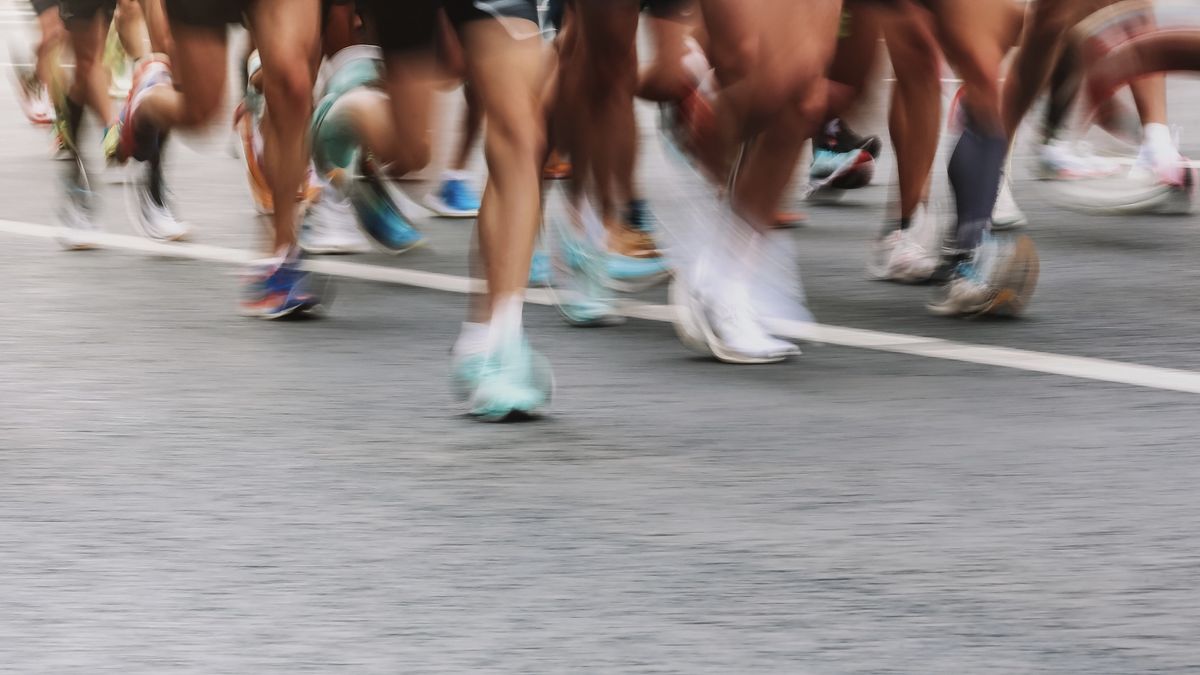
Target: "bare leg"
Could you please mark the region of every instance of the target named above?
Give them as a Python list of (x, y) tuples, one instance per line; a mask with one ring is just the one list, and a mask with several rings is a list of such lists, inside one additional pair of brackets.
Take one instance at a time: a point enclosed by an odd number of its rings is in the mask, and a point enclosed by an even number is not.
[(40, 81), (48, 87), (60, 77), (61, 73), (56, 62), (56, 55), (60, 50), (67, 38), (67, 32), (61, 19), (58, 7), (51, 7), (37, 16), (40, 33), (40, 38), (35, 50), (36, 60), (35, 71)]
[(319, 41), (319, 5), (317, 0), (259, 0), (252, 8), (251, 27), (263, 64), (265, 98), (270, 114), (264, 139), (264, 157), (275, 206), (272, 216), (274, 231), (273, 251), (290, 250), (296, 243), (296, 210), (283, 206), (292, 204), (304, 178), (310, 156), (307, 143), (308, 123), (313, 105), (312, 92)]
[(940, 54), (932, 26), (932, 17), (925, 11), (910, 5), (907, 11), (889, 18), (883, 25), (896, 79), (889, 116), (890, 135), (895, 149), (900, 197), (900, 221), (911, 217), (926, 196), (930, 174), (938, 147), (941, 122)]
[(136, 0), (119, 0), (115, 17), (115, 26), (124, 51), (132, 59), (137, 60), (145, 57), (148, 38), (147, 28), (141, 7)]
[(101, 13), (90, 19), (77, 18), (71, 21), (68, 27), (75, 56), (76, 68), (74, 79), (68, 91), (68, 96), (73, 102), (90, 108), (100, 119), (105, 127), (110, 126), (114, 119), (112, 104), (108, 96), (109, 70), (103, 66), (102, 55), (109, 25)]
[(490, 20), (478, 20), (467, 23), (462, 30), (470, 80), (476, 87), (488, 121), (485, 139), (485, 151), (489, 168), (489, 177), (478, 222), (480, 246), (488, 282), (489, 308), (495, 310), (497, 300), (520, 297), (524, 290), (540, 220), (540, 166), (545, 144), (539, 95), (542, 71), (541, 43), (534, 39), (514, 39), (501, 23)]

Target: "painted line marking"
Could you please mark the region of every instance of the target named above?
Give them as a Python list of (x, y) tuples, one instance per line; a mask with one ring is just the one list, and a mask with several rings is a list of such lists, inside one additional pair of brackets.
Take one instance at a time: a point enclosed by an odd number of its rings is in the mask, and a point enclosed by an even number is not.
[[(808, 324), (790, 321), (771, 321), (769, 328), (783, 337), (853, 348), (954, 361), (1155, 389), (1200, 394), (1200, 372), (1100, 359), (951, 341), (943, 339), (824, 324)], [(462, 294), (483, 290), (483, 281), (461, 276), (335, 260), (306, 260), (303, 267), (320, 274)], [(245, 264), (259, 257), (251, 251), (192, 243), (161, 243), (130, 235), (98, 233), (95, 241), (102, 248), (226, 264)], [(630, 318), (662, 322), (672, 322), (674, 307), (624, 300), (617, 305), (618, 313)], [(0, 219), (0, 233), (53, 240), (63, 234), (61, 227)], [(535, 304), (553, 306), (553, 294), (545, 289), (529, 289), (526, 301)]]

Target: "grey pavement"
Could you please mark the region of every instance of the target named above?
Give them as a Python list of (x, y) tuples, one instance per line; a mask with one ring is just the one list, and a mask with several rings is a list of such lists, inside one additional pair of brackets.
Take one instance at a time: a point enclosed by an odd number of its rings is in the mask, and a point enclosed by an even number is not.
[[(1200, 673), (1200, 546), (1197, 396), (967, 363), (816, 345), (791, 364), (756, 368), (726, 366), (688, 355), (665, 323), (635, 321), (613, 330), (572, 330), (544, 306), (527, 309), (528, 332), (555, 365), (560, 389), (550, 417), (528, 425), (482, 425), (463, 417), (447, 388), (448, 350), (466, 309), (464, 296), (343, 278), (327, 320), (268, 324), (235, 316), (235, 267), (116, 251), (62, 253), (48, 240), (0, 235), (0, 673)], [(1021, 156), (1016, 189), (1044, 259), (1041, 289), (1028, 319), (1003, 322), (953, 322), (928, 317), (920, 308), (929, 290), (863, 281), (864, 242), (883, 219), (891, 172), (838, 206), (801, 205), (811, 222), (795, 232), (812, 307), (822, 321), (845, 326), (1200, 371), (1194, 337), (1200, 329), (1195, 217), (1093, 218), (1052, 207)], [(240, 167), (218, 134), (176, 146), (168, 172), (199, 243), (251, 249), (258, 231)], [(0, 96), (0, 219), (53, 224), (57, 174), (43, 134), (24, 124), (7, 89)], [(365, 263), (465, 275), (470, 223), (429, 219), (430, 249), (399, 257), (358, 256)], [(108, 230), (130, 234), (118, 171), (101, 171), (95, 156)], [(1200, 128), (1197, 82), (1172, 82), (1173, 114), (1186, 129)], [(664, 172), (652, 127), (644, 124), (644, 180), (651, 184)], [(660, 201), (660, 219), (682, 213)]]

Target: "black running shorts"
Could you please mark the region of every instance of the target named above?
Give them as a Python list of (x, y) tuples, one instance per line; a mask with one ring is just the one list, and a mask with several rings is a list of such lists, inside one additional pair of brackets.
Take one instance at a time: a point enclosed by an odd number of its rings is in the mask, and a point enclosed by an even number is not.
[(386, 53), (405, 53), (434, 50), (438, 33), (438, 11), (443, 9), (453, 25), (458, 26), (473, 20), (496, 18), (510, 18), (525, 19), (537, 26), (538, 18), (536, 0), (358, 0), (358, 7), (363, 14), (373, 20), (381, 49)]
[(34, 10), (35, 14), (39, 16), (47, 10), (59, 7), (59, 0), (31, 0), (31, 3)]
[(115, 11), (117, 0), (61, 0), (59, 4), (61, 18), (68, 27), (74, 22), (93, 20), (101, 12), (107, 21), (111, 21)]
[(171, 22), (189, 26), (209, 28), (222, 28), (227, 25), (242, 23), (245, 11), (252, 4), (252, 0), (165, 0), (165, 7), (168, 18)]
[(643, 0), (642, 5), (643, 9), (656, 18), (672, 18), (678, 15), (679, 10), (687, 4), (687, 0)]

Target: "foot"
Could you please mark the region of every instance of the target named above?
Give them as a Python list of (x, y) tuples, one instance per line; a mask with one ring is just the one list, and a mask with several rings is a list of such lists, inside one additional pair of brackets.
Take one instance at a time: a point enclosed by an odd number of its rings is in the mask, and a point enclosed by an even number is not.
[(484, 421), (498, 422), (534, 416), (548, 404), (553, 394), (553, 374), (548, 362), (530, 347), (522, 336), (487, 351), (455, 355), (452, 376), (456, 392), (467, 404), (469, 415)]
[(848, 152), (854, 150), (864, 150), (874, 159), (878, 158), (882, 148), (882, 140), (877, 136), (860, 136), (853, 131), (839, 118), (835, 118), (826, 125), (821, 143), (821, 147), (837, 152)]
[(827, 148), (817, 148), (814, 152), (809, 177), (814, 189), (829, 188), (837, 190), (857, 189), (866, 186), (874, 175), (874, 160), (866, 150), (854, 149), (842, 152)]
[(1106, 177), (1117, 174), (1121, 167), (1114, 161), (1094, 154), (1086, 144), (1069, 142), (1056, 139), (1051, 139), (1038, 147), (1037, 151), (1039, 177), (1044, 180), (1074, 180)]
[(1018, 316), (1025, 310), (1036, 288), (1039, 272), (1039, 257), (1031, 239), (1024, 235), (1004, 235), (986, 234), (980, 245), (954, 266), (949, 279), (936, 293), (928, 308), (934, 315), (971, 317), (984, 315), (1003, 316)]
[(185, 238), (189, 231), (188, 227), (177, 219), (169, 205), (168, 192), (163, 182), (161, 161), (147, 161), (145, 165), (145, 171), (129, 185), (135, 196), (135, 225), (145, 237), (157, 241), (177, 241)]
[(907, 227), (903, 229), (897, 228), (886, 233), (873, 244), (867, 271), (870, 278), (878, 280), (902, 283), (923, 283), (931, 279), (937, 266), (940, 247), (940, 232), (935, 217), (930, 214), (925, 206), (921, 205), (911, 218)]
[(340, 181), (340, 187), (348, 196), (364, 234), (384, 252), (396, 255), (423, 245), (426, 239), (414, 226), (390, 192), (385, 182), (386, 178), (380, 174), (372, 161), (365, 158), (357, 163), (359, 175), (350, 177), (343, 172), (336, 174), (335, 184)]
[(241, 310), (244, 315), (268, 319), (277, 319), (298, 313), (314, 313), (321, 308), (321, 298), (313, 289), (312, 275), (300, 268), (298, 256), (289, 256), (285, 260), (253, 264), (244, 277), (241, 304)]
[(370, 243), (358, 227), (353, 209), (349, 201), (340, 197), (334, 188), (329, 187), (322, 198), (314, 203), (308, 210), (302, 224), (299, 238), (301, 249), (307, 254), (351, 254), (371, 251)]
[(72, 155), (70, 163), (63, 170), (62, 181), (65, 198), (59, 203), (58, 218), (63, 228), (57, 242), (67, 250), (85, 250), (95, 248), (98, 244), (99, 226), (94, 218), (95, 193), (91, 189), (86, 169), (82, 161), (78, 156)]
[(567, 232), (560, 232), (558, 244), (560, 259), (554, 267), (553, 279), (556, 305), (562, 317), (568, 324), (579, 327), (599, 327), (617, 325), (624, 322), (624, 318), (616, 313), (612, 289), (614, 283), (608, 273), (607, 256), (583, 238)]
[(753, 310), (747, 290), (739, 283), (727, 283), (707, 293), (700, 292), (695, 285), (684, 282), (681, 275), (672, 282), (670, 296), (676, 312), (675, 324), (678, 335), (687, 347), (702, 354), (710, 354), (721, 361), (734, 364), (759, 364), (780, 362), (801, 352), (795, 344), (771, 336)]
[(541, 287), (550, 286), (552, 276), (550, 255), (545, 251), (540, 249), (534, 251), (531, 261), (528, 282), (528, 286), (533, 287)]
[(463, 177), (456, 173), (445, 178), (437, 190), (427, 195), (424, 201), (426, 206), (439, 216), (450, 218), (473, 218), (478, 216), (480, 205), (480, 199), (474, 190)]

